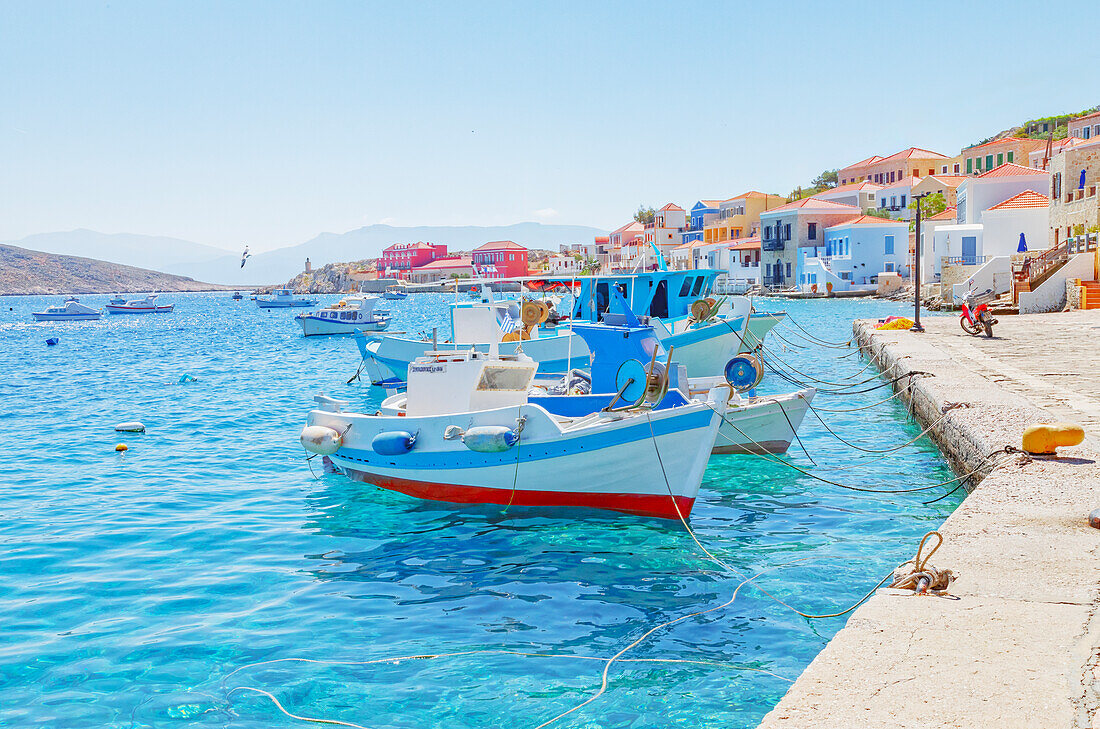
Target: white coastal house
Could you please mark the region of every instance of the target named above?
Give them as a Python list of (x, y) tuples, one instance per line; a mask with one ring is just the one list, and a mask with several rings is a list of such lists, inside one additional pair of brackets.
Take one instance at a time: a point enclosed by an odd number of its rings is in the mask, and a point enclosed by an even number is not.
[(731, 291), (746, 290), (761, 283), (760, 275), (761, 253), (761, 239), (758, 236), (727, 241), (728, 249), (727, 282), (731, 287)]
[(800, 248), (799, 252), (801, 257), (799, 287), (804, 290), (831, 291), (867, 290), (876, 288), (879, 273), (896, 273), (904, 277), (908, 275), (909, 223), (872, 216), (863, 215), (826, 227), (821, 245)]
[(1009, 163), (962, 182), (956, 190), (956, 219), (954, 224), (937, 225), (932, 236), (931, 267), (935, 281), (940, 277), (945, 259), (949, 264), (980, 265), (992, 257), (1007, 256), (1017, 251), (1021, 232), (1029, 250), (1048, 248), (1049, 216), (1049, 199), (1039, 191), (1048, 188), (1048, 172)]

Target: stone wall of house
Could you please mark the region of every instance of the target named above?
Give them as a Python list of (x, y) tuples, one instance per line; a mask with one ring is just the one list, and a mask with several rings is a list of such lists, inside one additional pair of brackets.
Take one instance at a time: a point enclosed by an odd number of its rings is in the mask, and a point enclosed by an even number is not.
[(957, 283), (964, 281), (969, 277), (984, 264), (965, 265), (957, 264), (945, 264), (942, 265), (940, 283), (941, 299), (950, 303), (952, 295), (952, 287)]
[(1068, 279), (1065, 281), (1066, 293), (1066, 307), (1070, 309), (1076, 309), (1080, 308), (1080, 289), (1077, 279)]
[[(1067, 227), (1073, 232), (1075, 226), (1082, 225), (1085, 231), (1094, 226), (1100, 225), (1100, 144), (1076, 149), (1070, 149), (1054, 157), (1050, 164), (1051, 175), (1062, 173), (1062, 188), (1060, 198), (1050, 200), (1050, 245), (1055, 245), (1056, 235), (1059, 243), (1065, 240)], [(1086, 173), (1086, 184), (1081, 198), (1077, 199), (1080, 172), (1083, 168)], [(1073, 202), (1066, 202), (1067, 196), (1073, 194)]]

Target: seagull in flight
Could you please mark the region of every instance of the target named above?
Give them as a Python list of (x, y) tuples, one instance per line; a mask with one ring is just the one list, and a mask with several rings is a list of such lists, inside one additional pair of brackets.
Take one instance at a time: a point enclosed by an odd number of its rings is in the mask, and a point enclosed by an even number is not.
[(251, 256), (247, 244), (242, 255), (240, 267), (243, 268), (245, 264), (247, 259)]

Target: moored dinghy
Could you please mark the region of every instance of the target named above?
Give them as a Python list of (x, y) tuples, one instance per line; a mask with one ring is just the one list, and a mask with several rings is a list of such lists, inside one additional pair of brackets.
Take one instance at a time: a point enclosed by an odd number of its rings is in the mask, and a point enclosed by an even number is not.
[(595, 412), (576, 417), (553, 415), (542, 406), (528, 402), (528, 390), (538, 365), (524, 355), (500, 356), (469, 350), (429, 352), (409, 366), (408, 392), (388, 397), (377, 415), (344, 412), (345, 403), (320, 395), (299, 440), (309, 452), (329, 456), (336, 468), (351, 478), (425, 499), (461, 503), (557, 507), (589, 507), (663, 518), (687, 517), (695, 501), (725, 402), (691, 402), (658, 410), (640, 407)]
[(296, 297), (291, 289), (287, 288), (280, 288), (273, 291), (271, 297), (258, 297), (254, 299), (258, 307), (263, 309), (276, 308), (289, 308), (314, 306), (318, 303), (318, 299), (300, 298)]

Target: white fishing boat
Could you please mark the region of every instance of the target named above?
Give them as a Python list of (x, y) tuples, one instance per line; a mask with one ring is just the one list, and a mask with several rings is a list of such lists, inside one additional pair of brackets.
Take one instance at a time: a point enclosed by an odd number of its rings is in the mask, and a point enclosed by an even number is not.
[(308, 452), (328, 456), (336, 469), (354, 479), (424, 499), (469, 504), (495, 504), (510, 507), (589, 507), (662, 518), (688, 517), (696, 497), (724, 409), (724, 400), (687, 402), (658, 410), (649, 405), (591, 412), (577, 417), (555, 415), (528, 400), (528, 390), (538, 364), (522, 354), (504, 356), (472, 350), (427, 352), (409, 367), (408, 391), (388, 397), (377, 414), (345, 412), (346, 403), (319, 395), (299, 439)]
[(377, 308), (378, 303), (383, 300), (377, 296), (356, 295), (346, 297), (331, 305), (315, 311), (296, 315), (295, 319), (302, 328), (304, 336), (349, 334), (357, 332), (373, 332), (385, 330), (389, 326), (391, 319), (389, 310)]
[(287, 288), (274, 289), (270, 297), (258, 297), (254, 299), (258, 307), (262, 309), (306, 307), (314, 306), (318, 303), (318, 299), (302, 298), (297, 297), (291, 289)]
[(396, 284), (387, 287), (383, 294), (384, 299), (389, 300), (402, 300), (407, 298), (408, 294), (405, 286), (400, 284)]
[(174, 304), (158, 304), (158, 294), (151, 294), (142, 299), (138, 299), (126, 301), (121, 301), (120, 297), (113, 298), (106, 306), (107, 312), (111, 314), (137, 314), (160, 313), (171, 313), (174, 309)]
[(48, 306), (43, 312), (33, 312), (32, 315), (36, 321), (91, 321), (101, 319), (102, 312), (80, 303), (76, 297), (70, 297), (64, 303)]

